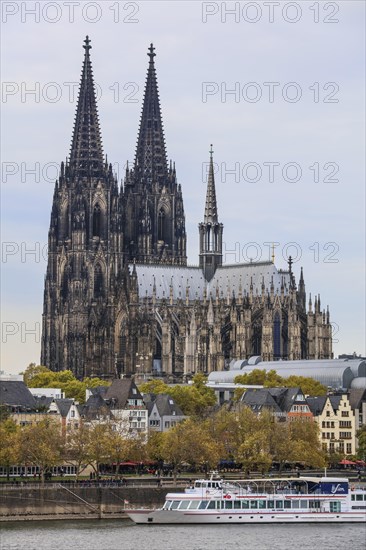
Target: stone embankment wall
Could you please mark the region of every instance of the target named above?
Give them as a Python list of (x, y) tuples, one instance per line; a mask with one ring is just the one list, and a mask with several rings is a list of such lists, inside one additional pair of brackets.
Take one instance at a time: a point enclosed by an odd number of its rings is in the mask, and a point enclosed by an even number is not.
[(0, 487), (0, 521), (32, 520), (47, 519), (100, 519), (126, 517), (124, 510), (127, 508), (144, 507), (148, 508), (162, 505), (167, 491), (183, 491), (182, 486), (178, 487), (173, 485), (160, 487), (144, 486), (135, 487), (115, 486), (111, 485), (94, 487), (71, 485), (59, 485), (55, 484), (42, 486), (14, 486)]

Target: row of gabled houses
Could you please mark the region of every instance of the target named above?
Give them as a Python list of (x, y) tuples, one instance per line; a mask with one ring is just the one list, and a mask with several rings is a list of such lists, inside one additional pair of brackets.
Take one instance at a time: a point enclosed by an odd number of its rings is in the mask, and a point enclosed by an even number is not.
[[(21, 381), (0, 381), (0, 403), (8, 408), (15, 422), (23, 426), (37, 422), (51, 415), (58, 418), (64, 432), (70, 427), (77, 429), (82, 423), (88, 425), (107, 423), (122, 434), (134, 437), (138, 434), (146, 435), (150, 431), (166, 431), (186, 418), (172, 397), (168, 395), (141, 394), (133, 379), (114, 379), (109, 387), (102, 386), (88, 390), (85, 404), (79, 404), (72, 399), (65, 399), (58, 389), (29, 388)], [(299, 419), (318, 422), (320, 440), (325, 450), (346, 455), (354, 455), (358, 447), (356, 433), (359, 428), (366, 423), (366, 389), (355, 388), (344, 392), (330, 394), (322, 397), (305, 396), (300, 388), (266, 388), (258, 387), (247, 387), (240, 400), (238, 406), (247, 406), (258, 415), (265, 409), (270, 410), (277, 421), (284, 422)]]
[(366, 389), (352, 389), (347, 392), (317, 397), (305, 396), (300, 388), (247, 388), (240, 399), (239, 406), (247, 405), (256, 415), (265, 409), (269, 409), (278, 421), (291, 421), (299, 418), (310, 421), (315, 420), (319, 427), (319, 435), (323, 449), (331, 453), (337, 453), (347, 455), (355, 455), (358, 447), (356, 433), (366, 422)]
[(166, 395), (145, 394), (143, 397), (132, 379), (115, 379), (109, 387), (101, 386), (88, 390), (85, 404), (80, 404), (73, 399), (67, 399), (58, 388), (28, 388), (22, 381), (0, 381), (0, 404), (8, 409), (11, 417), (18, 425), (25, 426), (33, 424), (51, 416), (58, 419), (64, 432), (70, 428), (77, 429), (82, 424), (91, 426), (97, 424), (103, 423), (111, 425), (112, 429), (124, 435), (136, 436), (138, 434), (147, 434), (149, 430), (156, 431), (165, 431), (174, 426), (180, 421), (186, 418), (181, 410), (171, 397)]

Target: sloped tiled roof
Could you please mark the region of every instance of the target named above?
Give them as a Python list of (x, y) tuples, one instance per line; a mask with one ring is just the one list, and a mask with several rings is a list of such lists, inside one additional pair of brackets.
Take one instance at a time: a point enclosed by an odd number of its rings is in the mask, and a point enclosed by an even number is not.
[(17, 407), (21, 407), (29, 409), (34, 409), (36, 405), (36, 402), (32, 394), (27, 387), (24, 382), (20, 381), (0, 381), (0, 403), (8, 406)]
[(307, 397), (307, 403), (310, 409), (314, 416), (317, 416), (321, 414), (324, 408), (327, 398), (326, 396), (320, 396), (316, 397)]
[(56, 399), (55, 401), (57, 405), (59, 412), (64, 419), (67, 415), (71, 407), (74, 403), (74, 399)]
[(86, 420), (91, 420), (97, 418), (103, 410), (103, 414), (108, 414), (111, 418), (113, 417), (108, 404), (99, 394), (90, 396), (86, 403), (78, 407), (79, 413), (80, 415), (85, 417)]
[(297, 387), (293, 388), (269, 388), (268, 390), (274, 398), (283, 412), (289, 412), (293, 404), (296, 403), (296, 398), (299, 392), (300, 392), (300, 388)]
[[(208, 283), (205, 278), (202, 269), (197, 266), (178, 266), (135, 264), (138, 279), (139, 295), (140, 299), (153, 295), (153, 289), (155, 284), (157, 299), (168, 298), (170, 294), (170, 285), (173, 289), (173, 299), (185, 299), (187, 289), (189, 300), (202, 299), (206, 288), (207, 296), (216, 296), (216, 290), (225, 297), (234, 293), (238, 297), (240, 285), (243, 293), (249, 293), (251, 281), (252, 282), (254, 295), (261, 294), (262, 281), (268, 291), (273, 279), (274, 291), (280, 293), (282, 278), (285, 284), (284, 293), (287, 294), (290, 278), (288, 271), (280, 271), (270, 262), (252, 262), (254, 263), (226, 265), (219, 266), (216, 271), (212, 280)], [(130, 270), (132, 271), (134, 265), (130, 264)]]
[[(106, 401), (110, 401), (112, 406), (112, 399), (114, 402), (112, 408), (117, 409), (124, 409), (126, 406), (129, 398), (138, 399), (143, 399), (133, 380), (124, 378), (126, 379), (117, 379), (113, 380), (111, 386), (108, 387), (106, 392), (103, 397)], [(136, 393), (132, 393), (134, 389), (136, 389)]]
[(270, 409), (274, 412), (282, 412), (280, 407), (276, 402), (274, 398), (267, 389), (257, 389), (259, 390), (248, 389), (243, 395), (241, 399), (241, 403), (250, 407), (255, 411), (256, 410), (258, 411), (264, 408)]
[(160, 416), (173, 416), (171, 415), (180, 416), (184, 416), (184, 414), (178, 405), (174, 401), (172, 397), (167, 394), (158, 394), (153, 404), (155, 404), (158, 410)]

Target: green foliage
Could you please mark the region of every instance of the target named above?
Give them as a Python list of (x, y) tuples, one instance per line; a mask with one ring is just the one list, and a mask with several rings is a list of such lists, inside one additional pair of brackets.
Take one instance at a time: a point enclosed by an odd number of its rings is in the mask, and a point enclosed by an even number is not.
[(317, 381), (310, 377), (297, 376), (293, 375), (283, 379), (283, 385), (286, 387), (300, 387), (304, 395), (309, 395), (313, 397), (326, 395), (327, 391), (327, 388)]
[(64, 456), (63, 441), (61, 435), (61, 429), (59, 423), (51, 417), (32, 425), (27, 426), (20, 431), (19, 436), (19, 457), (21, 463), (32, 464), (40, 467), (41, 481), (44, 482), (45, 474), (48, 469), (54, 466), (61, 464)]
[[(263, 369), (254, 369), (253, 371), (239, 375), (234, 378), (234, 383), (246, 385), (260, 385), (266, 387), (300, 387), (302, 391), (305, 395), (318, 396), (326, 395), (327, 388), (317, 381), (310, 377), (306, 377), (293, 375), (286, 378), (279, 376), (275, 370), (266, 371)], [(240, 400), (239, 393), (235, 397)]]
[(193, 384), (189, 385), (168, 385), (160, 380), (155, 380), (147, 382), (139, 386), (139, 390), (143, 393), (166, 394), (170, 395), (186, 416), (196, 416), (200, 417), (205, 415), (210, 408), (215, 405), (216, 401), (214, 390), (206, 386), (207, 379), (203, 374), (198, 374), (193, 377)]
[(357, 430), (356, 436), (358, 439), (358, 441), (357, 458), (366, 462), (366, 424), (364, 424), (361, 428)]
[(37, 366), (32, 362), (27, 368), (23, 375), (24, 381), (29, 388), (50, 388), (52, 387), (61, 389), (65, 394), (65, 398), (72, 398), (81, 403), (85, 403), (85, 395), (86, 389), (99, 386), (107, 386), (111, 383), (97, 378), (85, 378), (81, 381), (77, 380), (71, 371), (69, 370), (54, 372), (43, 366)]

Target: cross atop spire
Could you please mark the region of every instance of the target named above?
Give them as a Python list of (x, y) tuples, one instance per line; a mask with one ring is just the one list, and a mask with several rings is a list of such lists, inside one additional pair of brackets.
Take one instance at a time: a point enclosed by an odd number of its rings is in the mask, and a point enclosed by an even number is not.
[(157, 80), (154, 61), (155, 53), (153, 44), (151, 44), (148, 51), (149, 63), (146, 81), (142, 112), (140, 120), (140, 124), (135, 159), (135, 169), (139, 169), (140, 178), (143, 178), (145, 184), (157, 182), (163, 184), (168, 175), (168, 169), (165, 143)]
[(218, 216), (216, 196), (214, 175), (213, 156), (213, 146), (211, 143), (209, 154), (210, 152), (210, 158), (208, 178), (206, 198), (204, 219), (204, 223), (209, 223), (214, 224), (218, 222)]
[(90, 46), (90, 42), (91, 42), (88, 35), (87, 35), (85, 40), (84, 41), (85, 45), (83, 45), (83, 47), (85, 50), (89, 50), (93, 47)]
[(69, 165), (72, 176), (78, 179), (86, 177), (100, 177), (104, 172), (103, 152), (96, 98), (92, 68), (90, 57), (90, 40), (87, 35), (83, 47), (85, 51), (76, 112), (70, 155), (70, 160)]
[(154, 61), (154, 57), (157, 55), (154, 52), (155, 48), (151, 42), (147, 56), (148, 55), (150, 58), (150, 63), (153, 63)]

